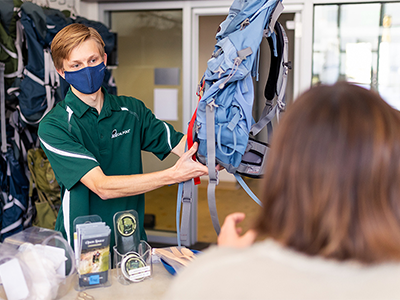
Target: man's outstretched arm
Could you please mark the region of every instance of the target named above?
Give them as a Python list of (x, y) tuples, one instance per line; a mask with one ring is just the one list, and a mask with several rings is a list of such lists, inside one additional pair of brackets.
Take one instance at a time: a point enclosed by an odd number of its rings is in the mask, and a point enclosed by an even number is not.
[(180, 141), (171, 151), (173, 153), (180, 157), (185, 153), (186, 142), (187, 140), (187, 135), (184, 135)]
[[(208, 174), (208, 170), (207, 167), (197, 162), (193, 161), (192, 156), (196, 153), (198, 145), (196, 142), (191, 149), (181, 155), (180, 159), (170, 168), (161, 171), (145, 174), (110, 176), (106, 176), (103, 172), (100, 167), (95, 167), (87, 173), (80, 179), (82, 183), (104, 200), (114, 198), (130, 196), (144, 193), (158, 188), (167, 185), (186, 181), (192, 178)], [(174, 149), (176, 150), (175, 154), (179, 155), (181, 150), (178, 150), (184, 138), (181, 141)]]

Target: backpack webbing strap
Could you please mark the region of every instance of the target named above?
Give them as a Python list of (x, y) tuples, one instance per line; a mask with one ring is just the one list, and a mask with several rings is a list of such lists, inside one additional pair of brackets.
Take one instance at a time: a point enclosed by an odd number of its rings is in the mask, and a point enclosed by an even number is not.
[(55, 94), (55, 89), (59, 86), (60, 82), (59, 76), (55, 69), (51, 56), (49, 49), (44, 49), (44, 71), (45, 69), (44, 81), (26, 69), (24, 70), (24, 74), (29, 77), (34, 81), (39, 84), (45, 87), (46, 92), (46, 96), (47, 106), (42, 116), (39, 120), (35, 121), (28, 121), (22, 112), (19, 106), (17, 106), (18, 111), (19, 110), (21, 118), (24, 122), (31, 125), (35, 125), (39, 123), (48, 112), (53, 108), (55, 101), (54, 92)]
[(16, 53), (12, 52), (6, 48), (5, 49), (4, 45), (0, 44), (2, 47), (12, 58), (17, 59), (18, 62), (17, 69), (15, 72), (4, 75), (5, 78), (8, 78), (21, 77), (23, 73), (24, 67), (22, 51), (23, 30), (23, 27), (19, 19), (16, 23), (16, 38), (14, 43), (16, 48)]
[(22, 218), (18, 219), (17, 221), (6, 227), (1, 229), (0, 234), (1, 235), (13, 230), (20, 226), (22, 223)]
[[(14, 111), (9, 117), (9, 123), (12, 128), (14, 128), (14, 142), (22, 156), (24, 162), (27, 162), (27, 149), (28, 149), (34, 144), (32, 136), (28, 129), (26, 128), (21, 127), (18, 111)], [(26, 163), (24, 163), (23, 166), (25, 170), (25, 174), (28, 179), (30, 177), (30, 173)], [(22, 138), (21, 135), (23, 132), (26, 138), (26, 139)]]
[(284, 9), (283, 3), (280, 1), (278, 1), (277, 5), (274, 10), (273, 14), (271, 15), (271, 19), (268, 26), (268, 30), (272, 33), (275, 27), (275, 24), (280, 16)]
[(177, 239), (177, 245), (180, 246), (181, 246), (180, 232), (180, 219), (182, 199), (183, 186), (183, 182), (182, 182), (178, 184), (177, 200), (176, 217), (176, 221)]
[(207, 164), (209, 176), (209, 182), (207, 190), (208, 202), (209, 209), (211, 218), (215, 231), (219, 236), (220, 230), (220, 225), (217, 212), (215, 197), (215, 189), (218, 182), (217, 172), (215, 168), (215, 124), (215, 109), (214, 111), (216, 105), (214, 99), (206, 105), (206, 111), (207, 145)]
[(4, 82), (4, 78), (5, 64), (4, 63), (0, 63), (0, 110), (1, 116), (0, 114), (1, 120), (1, 152), (6, 154), (7, 150), (7, 146), (6, 129), (6, 122), (5, 103), (5, 99)]
[[(193, 196), (195, 180), (197, 178), (193, 178), (195, 179), (179, 183), (178, 187), (177, 200), (176, 218), (177, 238), (177, 245), (181, 247), (181, 241), (186, 241), (188, 240), (190, 225), (191, 209), (192, 211)], [(189, 146), (188, 139), (185, 146), (185, 152)], [(180, 222), (181, 214), (182, 209), (182, 222)]]
[(291, 62), (288, 61), (288, 45), (289, 43), (288, 38), (284, 29), (283, 26), (278, 23), (280, 29), (282, 34), (284, 43), (283, 56), (283, 60), (282, 64), (283, 68), (283, 72), (281, 72), (282, 79), (281, 87), (278, 93), (278, 97), (277, 104), (279, 109), (278, 109), (277, 114), (278, 122), (279, 120), (279, 113), (284, 110), (286, 105), (285, 103), (285, 99), (284, 99), (287, 83), (287, 78), (289, 69), (291, 69)]
[[(259, 121), (252, 126), (250, 132), (253, 136), (257, 135), (266, 125), (268, 126), (270, 125), (272, 120), (276, 114), (277, 108), (279, 106), (275, 105), (271, 110), (271, 107), (266, 105), (263, 110), (261, 115)], [(270, 127), (268, 127), (268, 139), (270, 139), (270, 133), (272, 133), (272, 125), (270, 129)]]
[(19, 200), (11, 195), (9, 195), (8, 198), (9, 202), (8, 203), (4, 205), (3, 210), (8, 209), (15, 205), (19, 207), (21, 210), (25, 211), (26, 208), (25, 207)]
[[(0, 44), (1, 48), (11, 57), (15, 59), (19, 58), (18, 57), (16, 53), (11, 51), (12, 50), (7, 49), (1, 42)], [(6, 75), (5, 75), (6, 77), (8, 76)]]
[(182, 198), (182, 218), (180, 234), (180, 240), (182, 241), (186, 241), (188, 237), (190, 220), (190, 217), (192, 205), (192, 193), (193, 189), (192, 180), (188, 180), (183, 183)]
[(246, 192), (255, 202), (261, 206), (262, 206), (262, 204), (260, 200), (258, 198), (251, 190), (240, 175), (236, 173), (234, 175), (236, 179), (238, 182)]
[[(266, 99), (272, 101), (276, 95), (277, 85), (279, 77), (279, 74), (282, 70), (281, 64), (284, 44), (283, 38), (280, 29), (279, 22), (273, 19), (272, 18), (269, 26), (264, 32), (264, 37), (266, 37), (268, 41), (269, 46), (271, 50), (271, 54), (270, 67), (268, 78), (266, 83), (265, 88), (264, 94)], [(274, 16), (278, 12), (276, 18), (280, 16), (279, 7), (277, 7), (274, 12)]]
[[(280, 61), (280, 65), (277, 83), (276, 82), (276, 86), (280, 85), (280, 89), (275, 91), (278, 96), (277, 101), (274, 107), (271, 110), (269, 105), (266, 105), (264, 108), (259, 121), (252, 126), (250, 132), (253, 136), (257, 135), (266, 125), (272, 127), (270, 124), (276, 114), (279, 119), (279, 113), (284, 110), (286, 105), (284, 100), (285, 92), (287, 84), (287, 79), (288, 71), (291, 67), (290, 63), (288, 60), (288, 39), (286, 33), (281, 24), (276, 22), (275, 30), (277, 30), (278, 38), (282, 38), (282, 58)], [(271, 128), (268, 126), (268, 139), (270, 139), (270, 132)], [(267, 88), (268, 82), (266, 86), (266, 92)]]
[[(3, 207), (3, 215), (6, 210), (11, 209), (12, 209), (14, 205), (20, 208), (23, 212), (26, 211), (26, 207), (16, 198), (11, 195), (11, 194), (7, 195), (6, 193), (2, 192), (4, 200), (6, 200), (6, 204)], [(1, 229), (0, 234), (1, 235), (8, 232), (13, 230), (20, 226), (23, 222), (23, 221), (22, 217), (21, 217), (8, 226)], [(9, 160), (5, 157), (4, 158), (7, 162), (7, 167), (6, 176), (11, 176), (11, 171), (10, 164)]]

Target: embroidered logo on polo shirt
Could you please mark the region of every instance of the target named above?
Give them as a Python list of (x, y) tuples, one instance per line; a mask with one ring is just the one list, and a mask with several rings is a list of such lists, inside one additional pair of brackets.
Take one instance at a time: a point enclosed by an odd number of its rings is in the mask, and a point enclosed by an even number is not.
[(112, 131), (112, 135), (111, 138), (116, 138), (123, 135), (129, 134), (131, 129), (128, 129), (121, 132), (118, 132), (117, 129), (115, 129)]

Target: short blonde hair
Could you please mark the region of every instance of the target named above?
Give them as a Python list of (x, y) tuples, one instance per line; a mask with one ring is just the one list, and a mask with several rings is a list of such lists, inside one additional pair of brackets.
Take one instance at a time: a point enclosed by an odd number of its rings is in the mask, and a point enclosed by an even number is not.
[(73, 49), (80, 45), (89, 39), (93, 39), (97, 44), (100, 55), (104, 56), (105, 51), (104, 48), (105, 44), (99, 33), (92, 27), (88, 27), (82, 24), (75, 23), (65, 27), (57, 33), (53, 40), (51, 44), (51, 49), (54, 65), (57, 70), (63, 70), (63, 60), (68, 59)]

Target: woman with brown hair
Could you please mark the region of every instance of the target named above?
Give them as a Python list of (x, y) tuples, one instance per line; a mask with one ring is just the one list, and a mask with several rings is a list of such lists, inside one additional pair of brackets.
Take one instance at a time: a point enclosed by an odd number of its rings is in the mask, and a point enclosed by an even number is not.
[[(226, 218), (218, 240), (219, 247), (214, 247), (203, 254), (175, 279), (167, 298), (176, 299), (400, 299), (400, 113), (392, 108), (374, 92), (343, 82), (330, 86), (321, 86), (313, 88), (302, 95), (291, 105), (278, 127), (273, 138), (262, 186), (262, 197), (263, 207), (253, 229), (241, 236), (236, 226), (244, 218), (244, 214), (234, 213)], [(259, 242), (250, 246), (258, 235)]]

